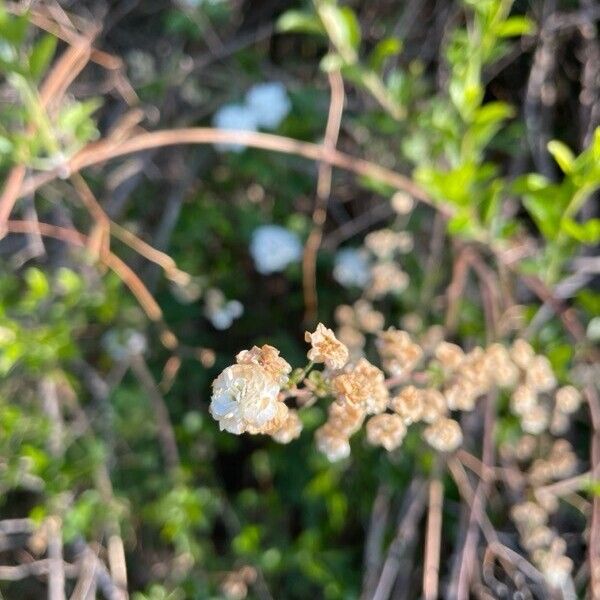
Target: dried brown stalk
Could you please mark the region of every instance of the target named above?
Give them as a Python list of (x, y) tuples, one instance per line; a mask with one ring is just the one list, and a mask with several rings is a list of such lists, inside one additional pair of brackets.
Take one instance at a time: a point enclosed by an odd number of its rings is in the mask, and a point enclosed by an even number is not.
[[(313, 324), (317, 318), (318, 300), (316, 274), (317, 255), (322, 239), (324, 226), (327, 214), (327, 206), (331, 190), (332, 174), (332, 166), (326, 162), (320, 161), (318, 167), (318, 175), (315, 204), (312, 216), (313, 226), (305, 245), (302, 265), (303, 269), (303, 285), (305, 309), (304, 321), (308, 325)], [(345, 98), (343, 79), (338, 70), (328, 74), (331, 95), (323, 147), (329, 150), (334, 150), (338, 140)]]

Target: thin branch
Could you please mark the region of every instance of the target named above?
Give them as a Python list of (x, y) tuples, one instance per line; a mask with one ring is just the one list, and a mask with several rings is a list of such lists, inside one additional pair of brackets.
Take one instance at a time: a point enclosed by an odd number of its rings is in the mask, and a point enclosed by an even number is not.
[[(593, 500), (593, 504), (589, 530), (588, 554), (590, 567), (590, 590), (592, 598), (600, 597), (600, 496), (595, 494)], [(591, 417), (593, 431), (590, 460), (591, 460), (593, 479), (600, 480), (600, 400), (597, 389), (592, 385), (588, 385), (584, 390), (584, 394), (588, 404)]]
[(382, 559), (382, 546), (388, 520), (390, 507), (390, 491), (387, 486), (381, 485), (378, 490), (373, 505), (363, 553), (363, 563), (364, 567), (363, 586), (361, 597), (365, 600), (371, 599), (378, 582)]
[(423, 571), (423, 594), (424, 600), (435, 600), (438, 598), (439, 580), (439, 567), (441, 546), (442, 511), (444, 495), (444, 488), (439, 473), (435, 473), (432, 477), (429, 483), (429, 496), (427, 525), (425, 545), (425, 551)]
[(144, 359), (141, 355), (137, 354), (132, 357), (131, 362), (132, 369), (150, 400), (152, 404), (154, 415), (156, 419), (158, 429), (157, 433), (166, 465), (170, 471), (174, 471), (180, 464), (179, 454), (175, 436), (166, 404), (158, 387)]
[[(303, 269), (303, 286), (305, 309), (304, 321), (307, 325), (312, 323), (316, 320), (318, 307), (318, 300), (316, 276), (316, 267), (318, 250), (322, 240), (324, 226), (327, 214), (327, 206), (331, 190), (332, 176), (332, 166), (326, 162), (320, 161), (318, 167), (318, 177), (315, 204), (312, 216), (313, 226), (306, 242), (304, 252), (302, 265)], [(324, 148), (334, 150), (338, 140), (345, 98), (343, 80), (338, 70), (328, 74), (331, 96), (323, 146)]]
[(389, 547), (387, 555), (376, 590), (372, 600), (388, 600), (399, 571), (402, 557), (408, 547), (412, 545), (417, 535), (419, 523), (425, 509), (426, 486), (420, 479), (413, 479), (407, 494), (409, 504), (398, 527), (396, 535)]
[[(372, 178), (395, 189), (404, 190), (417, 199), (427, 204), (434, 205), (433, 201), (425, 191), (408, 177), (366, 160), (346, 154), (338, 150), (327, 148), (322, 145), (260, 132), (215, 129), (198, 127), (166, 130), (138, 134), (125, 141), (116, 141), (107, 139), (91, 143), (56, 169), (36, 175), (26, 180), (20, 190), (19, 197), (32, 193), (42, 186), (66, 173), (70, 175), (90, 166), (98, 165), (118, 157), (155, 148), (178, 145), (195, 144), (236, 144), (293, 155), (297, 155), (310, 160), (321, 161), (364, 177)], [(437, 209), (450, 216), (453, 211), (444, 205), (435, 205)]]
[(65, 600), (65, 576), (63, 554), (62, 529), (61, 520), (54, 516), (47, 519), (48, 543), (48, 559), (50, 563), (50, 567), (48, 573), (48, 600)]

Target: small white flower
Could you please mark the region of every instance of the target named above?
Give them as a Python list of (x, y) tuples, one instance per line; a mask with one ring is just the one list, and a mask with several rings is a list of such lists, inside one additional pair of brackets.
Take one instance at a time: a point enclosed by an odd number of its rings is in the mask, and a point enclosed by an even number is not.
[(291, 103), (289, 99), (284, 85), (279, 82), (268, 82), (255, 85), (250, 88), (246, 95), (246, 104), (249, 109), (253, 111), (258, 126), (267, 129), (276, 129), (289, 113), (291, 109)]
[(213, 383), (213, 392), (209, 412), (220, 423), (220, 428), (235, 434), (240, 434), (249, 428), (261, 430), (277, 416), (279, 387), (260, 366), (253, 364), (236, 364), (225, 369)]
[(368, 260), (364, 252), (353, 248), (344, 248), (336, 253), (333, 272), (333, 276), (336, 281), (345, 287), (357, 287), (362, 288), (366, 286), (370, 279), (370, 269)]
[(302, 255), (302, 244), (296, 234), (282, 227), (275, 225), (266, 225), (257, 228), (253, 233), (250, 245), (250, 252), (253, 258), (257, 271), (262, 274), (268, 274), (282, 271), (290, 264), (299, 261)]
[[(243, 104), (228, 104), (221, 107), (213, 116), (213, 126), (218, 129), (225, 130), (233, 130), (256, 131), (258, 127), (255, 111)], [(243, 144), (215, 144), (216, 148), (220, 151), (242, 152), (245, 148)]]
[(106, 333), (103, 338), (103, 345), (108, 354), (115, 360), (124, 360), (136, 355), (142, 354), (146, 351), (147, 345), (146, 337), (142, 333), (132, 329), (126, 329), (122, 331), (112, 330)]
[(227, 329), (232, 326), (233, 321), (241, 316), (244, 310), (242, 303), (237, 300), (227, 300), (221, 290), (213, 288), (206, 291), (205, 300), (204, 315), (216, 329), (221, 330)]

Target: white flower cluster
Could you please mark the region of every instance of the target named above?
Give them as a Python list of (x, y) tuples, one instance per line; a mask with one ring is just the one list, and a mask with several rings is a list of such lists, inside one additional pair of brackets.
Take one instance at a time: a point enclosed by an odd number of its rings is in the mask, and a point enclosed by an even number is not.
[[(226, 104), (218, 109), (213, 118), (213, 126), (218, 129), (229, 130), (255, 131), (261, 128), (272, 130), (276, 129), (289, 113), (291, 109), (291, 104), (284, 85), (279, 82), (269, 82), (255, 85), (248, 90), (243, 103)], [(241, 144), (216, 144), (217, 150), (224, 151), (241, 152), (246, 147)]]
[(237, 300), (227, 300), (221, 290), (213, 288), (209, 288), (205, 294), (205, 298), (204, 315), (211, 323), (215, 329), (222, 330), (228, 329), (232, 324), (234, 320), (242, 316), (244, 308), (241, 302)]
[(213, 383), (213, 391), (210, 407), (210, 413), (219, 423), (221, 429), (238, 435), (245, 432), (254, 434), (261, 433), (269, 434), (282, 443), (290, 441), (299, 435), (302, 425), (295, 411), (288, 409), (280, 394), (281, 386), (286, 384), (292, 367), (279, 356), (279, 351), (268, 345), (240, 352), (236, 357), (236, 364), (226, 368)]
[[(518, 339), (508, 348), (496, 342), (487, 348), (475, 347), (469, 352), (440, 338), (440, 331), (426, 331), (418, 341), (405, 331), (392, 328), (382, 331), (383, 317), (364, 298), (351, 306), (339, 306), (335, 317), (349, 333), (344, 334), (358, 345), (350, 348), (321, 322), (314, 332), (306, 332), (305, 339), (311, 346), (307, 353), (309, 364), (290, 375), (291, 368), (275, 348), (267, 345), (238, 353), (237, 364), (227, 368), (214, 382), (211, 412), (222, 428), (233, 433), (265, 433), (285, 444), (299, 435), (302, 426), (296, 412), (287, 408), (283, 400), (296, 397), (299, 406), (309, 406), (320, 398), (333, 398), (326, 421), (315, 433), (316, 447), (332, 461), (344, 459), (350, 455), (350, 438), (366, 424), (366, 439), (370, 444), (380, 446), (391, 452), (401, 445), (409, 427), (422, 424), (421, 438), (437, 452), (450, 453), (458, 449), (464, 440), (460, 424), (450, 416), (452, 411), (473, 411), (478, 398), (498, 389), (512, 391), (511, 409), (521, 417), (522, 431), (540, 434), (546, 430), (548, 423), (545, 406), (537, 395), (550, 392), (556, 387), (556, 380), (547, 358), (536, 354), (527, 342)], [(571, 474), (575, 469), (573, 454), (559, 443), (547, 461), (537, 461), (530, 469), (530, 480), (544, 482), (553, 477)], [(555, 413), (564, 416), (574, 414), (581, 402), (581, 395), (572, 385), (559, 388), (555, 396)], [(366, 333), (377, 334), (375, 343), (382, 369), (368, 361), (362, 352)], [(309, 372), (315, 363), (324, 365), (324, 370)]]
[(299, 238), (296, 234), (283, 227), (275, 225), (264, 225), (255, 229), (252, 235), (250, 246), (250, 252), (258, 272), (265, 275), (282, 271), (291, 263), (297, 262), (301, 259), (303, 248)]
[(344, 248), (336, 253), (334, 264), (333, 275), (334, 279), (343, 286), (349, 288), (353, 287), (364, 288), (368, 283), (370, 279), (370, 267), (367, 254), (362, 250), (351, 248)]
[(397, 254), (409, 253), (413, 247), (413, 237), (408, 231), (395, 231), (387, 227), (370, 233), (365, 237), (365, 248), (346, 248), (339, 250), (336, 254), (334, 262), (333, 276), (336, 281), (345, 287), (352, 288), (360, 288), (364, 290), (367, 298), (374, 300), (379, 299), (390, 293), (400, 293), (406, 289), (410, 281), (407, 273), (403, 271), (397, 263)]

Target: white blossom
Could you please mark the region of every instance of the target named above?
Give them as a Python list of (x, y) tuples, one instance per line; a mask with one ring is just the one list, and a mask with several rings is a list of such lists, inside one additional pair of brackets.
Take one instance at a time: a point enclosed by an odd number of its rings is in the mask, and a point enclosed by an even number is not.
[(290, 264), (299, 261), (302, 255), (302, 244), (296, 234), (280, 226), (274, 225), (266, 225), (257, 228), (253, 233), (250, 245), (250, 252), (253, 258), (257, 271), (262, 274), (269, 274), (282, 271)]
[(249, 429), (260, 430), (265, 429), (271, 421), (278, 416), (278, 396), (280, 388), (259, 365), (251, 364), (235, 364), (225, 369), (213, 383), (213, 392), (210, 405), (210, 413), (219, 423), (221, 430), (226, 430), (235, 434), (240, 434)]
[(267, 82), (252, 86), (248, 91), (246, 95), (246, 105), (253, 113), (258, 126), (268, 130), (276, 129), (289, 113), (291, 109), (291, 103), (288, 97), (285, 86), (279, 82)]
[(204, 315), (211, 323), (215, 329), (221, 330), (225, 330), (232, 326), (233, 321), (241, 316), (244, 310), (242, 303), (237, 300), (227, 300), (221, 290), (210, 288), (205, 295), (205, 300)]
[[(255, 111), (244, 104), (226, 104), (218, 109), (213, 118), (213, 126), (218, 129), (225, 130), (232, 130), (255, 131), (258, 129), (258, 125)], [(240, 152), (246, 148), (243, 144), (227, 143), (223, 144), (215, 144), (216, 148), (221, 152), (225, 151)]]
[(364, 252), (353, 248), (345, 248), (337, 252), (334, 263), (333, 276), (336, 281), (345, 287), (355, 287), (362, 288), (366, 286), (370, 279), (370, 267), (367, 257)]

